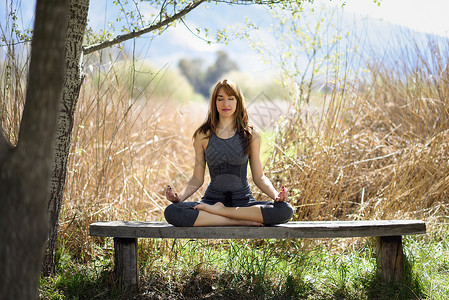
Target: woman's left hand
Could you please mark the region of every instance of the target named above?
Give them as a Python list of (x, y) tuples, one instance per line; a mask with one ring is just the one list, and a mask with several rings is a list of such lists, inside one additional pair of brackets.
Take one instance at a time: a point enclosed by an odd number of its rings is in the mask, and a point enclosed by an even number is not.
[(283, 185), (281, 192), (280, 191), (275, 199), (275, 201), (279, 201), (281, 202), (288, 201), (288, 192)]

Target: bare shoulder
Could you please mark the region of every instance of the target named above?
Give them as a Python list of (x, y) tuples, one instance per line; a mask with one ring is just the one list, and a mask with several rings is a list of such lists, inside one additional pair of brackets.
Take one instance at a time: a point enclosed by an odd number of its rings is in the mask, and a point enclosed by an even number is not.
[(194, 137), (194, 145), (201, 145), (204, 151), (205, 151), (206, 148), (209, 140), (208, 135), (202, 132), (197, 132), (195, 136)]
[(260, 163), (260, 155), (261, 139), (261, 135), (259, 131), (255, 128), (251, 128), (251, 135), (252, 135), (251, 139), (250, 150), (250, 157), (251, 161), (250, 162), (253, 169), (254, 164), (255, 165), (261, 164)]
[(259, 131), (255, 128), (252, 128), (251, 133), (253, 139), (256, 140), (260, 140), (261, 136)]

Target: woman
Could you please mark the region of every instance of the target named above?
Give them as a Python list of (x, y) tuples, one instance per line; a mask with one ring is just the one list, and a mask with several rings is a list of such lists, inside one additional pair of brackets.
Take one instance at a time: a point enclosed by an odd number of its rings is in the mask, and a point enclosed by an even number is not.
[[(291, 219), (293, 212), (292, 206), (288, 202), (288, 191), (283, 187), (279, 193), (264, 174), (260, 158), (260, 147), (261, 141), (260, 134), (250, 126), (243, 96), (237, 85), (229, 80), (223, 80), (216, 84), (211, 96), (207, 120), (195, 132), (193, 136), (195, 153), (195, 163), (193, 175), (185, 187), (179, 194), (175, 193), (169, 185), (166, 190), (166, 198), (173, 203), (166, 208), (164, 214), (168, 223), (177, 226), (231, 226), (235, 225), (258, 226), (284, 223)], [(247, 168), (248, 160), (250, 164), (253, 180), (257, 187), (275, 201), (256, 201), (250, 189), (247, 178)], [(208, 164), (211, 180), (203, 197), (200, 202), (183, 202), (201, 187), (204, 181), (206, 163)]]

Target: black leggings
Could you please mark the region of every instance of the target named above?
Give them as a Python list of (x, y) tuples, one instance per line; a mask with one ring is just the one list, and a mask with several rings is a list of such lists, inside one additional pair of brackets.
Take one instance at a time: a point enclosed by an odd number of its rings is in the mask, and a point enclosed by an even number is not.
[[(260, 201), (233, 200), (231, 206), (224, 202), (225, 206), (240, 207), (248, 207), (256, 205), (260, 206), (263, 218), (263, 223), (266, 225), (272, 225), (286, 223), (292, 218), (294, 210), (290, 204), (286, 202)], [(167, 222), (175, 226), (182, 227), (192, 227), (197, 219), (199, 212), (200, 211), (193, 208), (200, 203), (213, 204), (217, 202), (213, 200), (209, 201), (203, 198), (202, 202), (186, 202), (170, 204), (164, 211), (165, 218)]]

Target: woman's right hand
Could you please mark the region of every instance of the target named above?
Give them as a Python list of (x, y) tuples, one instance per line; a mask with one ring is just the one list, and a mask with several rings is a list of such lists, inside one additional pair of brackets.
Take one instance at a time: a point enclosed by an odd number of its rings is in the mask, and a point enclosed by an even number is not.
[(165, 192), (166, 199), (173, 203), (177, 203), (181, 202), (181, 201), (177, 193), (174, 193), (171, 187), (168, 185)]

